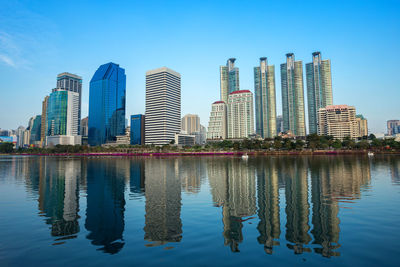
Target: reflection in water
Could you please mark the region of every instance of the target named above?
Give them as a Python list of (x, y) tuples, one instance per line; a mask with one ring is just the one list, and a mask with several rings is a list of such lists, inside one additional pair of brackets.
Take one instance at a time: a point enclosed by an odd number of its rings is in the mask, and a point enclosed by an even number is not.
[(144, 239), (148, 241), (155, 242), (154, 245), (161, 245), (170, 242), (179, 242), (182, 238), (182, 225), (180, 216), (181, 208), (181, 183), (178, 174), (179, 168), (177, 159), (146, 159), (145, 164), (145, 194), (146, 200), (145, 209), (146, 213), (145, 218), (145, 224), (144, 228), (145, 234)]
[(125, 158), (119, 161), (104, 159), (97, 159), (87, 161), (87, 205), (85, 227), (89, 232), (87, 238), (92, 241), (92, 245), (102, 246), (99, 250), (112, 254), (118, 253), (123, 248), (124, 244), (123, 238), (125, 202), (124, 195), (125, 180), (126, 178), (122, 164), (127, 164), (128, 162)]
[[(85, 227), (88, 232), (87, 239), (101, 251), (112, 254), (118, 253), (124, 246), (125, 214), (125, 190), (134, 197), (130, 201), (145, 199), (144, 239), (153, 243), (145, 245), (160, 245), (171, 242), (180, 242), (183, 236), (181, 214), (181, 191), (187, 192), (186, 200), (200, 192), (204, 180), (208, 178), (213, 205), (221, 209), (224, 244), (233, 252), (240, 252), (239, 247), (244, 245), (244, 227), (256, 227), (257, 238), (248, 242), (254, 242), (268, 254), (287, 247), (297, 254), (311, 252), (327, 257), (340, 256), (341, 241), (339, 211), (361, 197), (361, 192), (369, 186), (371, 178), (370, 164), (378, 165), (382, 162), (389, 166), (392, 183), (399, 184), (400, 159), (393, 157), (368, 159), (368, 157), (324, 156), (315, 157), (268, 157), (250, 158), (247, 162), (237, 158), (210, 157), (206, 158), (143, 158), (139, 159), (119, 158), (102, 158), (98, 159), (80, 158), (71, 159), (50, 157), (15, 157), (5, 165), (0, 160), (0, 183), (12, 172), (15, 179), (24, 183), (30, 196), (38, 200), (40, 213), (45, 218), (57, 245), (78, 236), (80, 230), (79, 221), (79, 192), (86, 192), (86, 210)], [(253, 216), (258, 216), (258, 222), (251, 225), (255, 221)], [(218, 221), (212, 227), (218, 227)]]

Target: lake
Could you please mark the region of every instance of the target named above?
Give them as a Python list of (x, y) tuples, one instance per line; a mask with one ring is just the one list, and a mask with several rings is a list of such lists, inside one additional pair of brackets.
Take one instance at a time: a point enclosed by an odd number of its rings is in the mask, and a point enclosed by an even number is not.
[(116, 265), (155, 265), (194, 266), (219, 265), (291, 266), (295, 265), (314, 266), (398, 266), (400, 231), (400, 156), (378, 155), (373, 157), (352, 155), (348, 156), (259, 156), (244, 160), (239, 157), (168, 157), (160, 158), (98, 157), (0, 156), (0, 266)]

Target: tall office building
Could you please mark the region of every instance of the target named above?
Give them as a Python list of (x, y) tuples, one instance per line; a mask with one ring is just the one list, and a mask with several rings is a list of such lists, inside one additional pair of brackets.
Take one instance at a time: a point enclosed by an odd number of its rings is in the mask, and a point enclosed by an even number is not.
[(75, 136), (79, 134), (78, 130), (79, 118), (78, 120), (79, 106), (79, 95), (78, 93), (62, 89), (53, 89), (48, 100), (46, 116), (46, 136), (58, 136), (60, 135)]
[(29, 143), (36, 146), (40, 144), (41, 136), (41, 115), (37, 115), (31, 118), (29, 123), (30, 135)]
[(239, 70), (236, 66), (235, 68), (235, 63), (236, 59), (234, 58), (230, 58), (227, 62), (226, 66), (220, 66), (220, 95), (221, 101), (228, 102), (228, 97), (230, 93), (240, 90), (239, 83)]
[(141, 114), (136, 114), (138, 115), (131, 115), (130, 134), (130, 144), (133, 145), (144, 145), (145, 143), (145, 116)]
[(294, 53), (287, 53), (286, 56), (286, 63), (281, 64), (281, 77), (282, 99), (283, 123), (283, 130), (286, 131), (290, 130), (294, 135), (299, 136), (306, 136), (305, 115), (304, 100), (303, 77), (303, 72), (302, 61), (295, 61)]
[(254, 133), (254, 124), (253, 101), (253, 94), (248, 90), (241, 90), (230, 93), (228, 100), (227, 110), (228, 118), (228, 138), (246, 138), (250, 135)]
[(82, 77), (81, 77), (77, 75), (66, 72), (64, 72), (57, 75), (57, 89), (63, 89), (69, 91), (74, 92), (79, 94), (78, 115), (78, 133), (80, 132), (81, 114), (81, 109), (82, 89)]
[(358, 133), (358, 137), (362, 138), (363, 137), (367, 137), (368, 135), (368, 125), (367, 120), (363, 115), (359, 114), (357, 116), (356, 114), (357, 129)]
[(387, 133), (389, 136), (394, 135), (400, 133), (400, 120), (388, 120), (387, 123), (387, 129), (388, 133)]
[(114, 63), (107, 63), (99, 67), (93, 76), (90, 82), (89, 103), (89, 128), (88, 143), (92, 146), (97, 146), (108, 142), (112, 142), (116, 140), (116, 136), (125, 134), (125, 118), (126, 96), (126, 79), (125, 70)]
[(350, 137), (352, 139), (359, 137), (359, 132), (357, 127), (356, 114), (356, 110), (354, 106), (342, 105), (332, 105), (324, 108), (320, 108), (318, 112), (318, 135), (327, 135), (332, 136), (336, 139), (342, 140), (346, 137)]
[(194, 114), (186, 114), (182, 119), (182, 131), (186, 132), (187, 134), (191, 134), (195, 132), (200, 132), (200, 119), (198, 115)]
[(225, 102), (223, 101), (217, 101), (212, 104), (207, 134), (207, 139), (226, 139), (227, 137), (227, 106)]
[(168, 144), (175, 139), (175, 134), (180, 132), (181, 128), (181, 75), (178, 73), (166, 67), (151, 70), (146, 72), (146, 100), (145, 123), (145, 143), (148, 144), (161, 145)]
[(312, 55), (312, 63), (306, 64), (306, 70), (308, 110), (309, 129), (309, 133), (317, 133), (317, 126), (318, 120), (317, 113), (319, 109), (325, 107), (329, 105), (333, 105), (332, 91), (331, 68), (331, 64), (330, 60), (322, 60), (321, 53), (319, 52), (313, 52)]
[(275, 69), (274, 65), (268, 66), (267, 59), (265, 56), (260, 59), (260, 66), (254, 68), (255, 99), (256, 121), (256, 133), (264, 138), (271, 138), (276, 136), (276, 105), (275, 82)]
[(49, 96), (46, 96), (43, 101), (42, 104), (41, 124), (41, 146), (44, 146), (46, 137), (46, 133), (47, 109)]

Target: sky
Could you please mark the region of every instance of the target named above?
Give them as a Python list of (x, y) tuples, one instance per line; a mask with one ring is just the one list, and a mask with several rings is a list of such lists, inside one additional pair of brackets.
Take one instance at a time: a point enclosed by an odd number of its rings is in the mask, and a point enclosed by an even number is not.
[[(21, 125), (26, 127), (30, 117), (41, 114), (42, 100), (56, 85), (56, 75), (66, 71), (83, 77), (82, 118), (88, 115), (90, 79), (100, 65), (110, 62), (118, 63), (126, 72), (126, 115), (145, 113), (145, 71), (165, 66), (180, 73), (182, 82), (182, 116), (188, 113), (199, 115), (204, 126), (208, 125), (211, 104), (220, 98), (219, 65), (225, 65), (228, 58), (235, 57), (240, 73), (240, 88), (254, 91), (253, 67), (258, 66), (260, 57), (267, 57), (269, 65), (275, 65), (277, 105), (277, 114), (282, 114), (280, 76), (279, 65), (285, 62), (285, 53), (294, 52), (296, 60), (302, 60), (304, 65), (312, 60), (311, 52), (320, 51), (324, 59), (331, 59), (332, 69), (333, 103), (355, 105), (358, 114), (363, 114), (368, 120), (370, 131), (376, 133), (385, 132), (387, 119), (400, 119), (400, 91), (398, 55), (400, 46), (400, 0), (322, 1), (266, 1), (247, 0), (241, 1), (203, 1), (116, 1), (70, 1), (0, 0), (0, 129), (14, 129)], [(304, 93), (306, 99), (306, 85), (304, 76)]]

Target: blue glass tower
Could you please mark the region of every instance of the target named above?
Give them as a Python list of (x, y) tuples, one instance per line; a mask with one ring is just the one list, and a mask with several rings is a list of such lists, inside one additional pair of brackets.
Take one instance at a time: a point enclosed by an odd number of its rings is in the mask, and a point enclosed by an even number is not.
[(131, 115), (130, 138), (131, 145), (144, 145), (145, 143), (145, 139), (144, 141), (145, 135), (144, 129), (145, 125), (145, 116), (140, 114), (136, 114), (138, 115)]
[(114, 63), (107, 63), (99, 67), (93, 76), (90, 82), (89, 101), (89, 120), (88, 124), (89, 130), (88, 141), (89, 145), (94, 146), (104, 144), (110, 141), (115, 141), (117, 135), (125, 135), (125, 115), (126, 93), (126, 79), (125, 70)]

